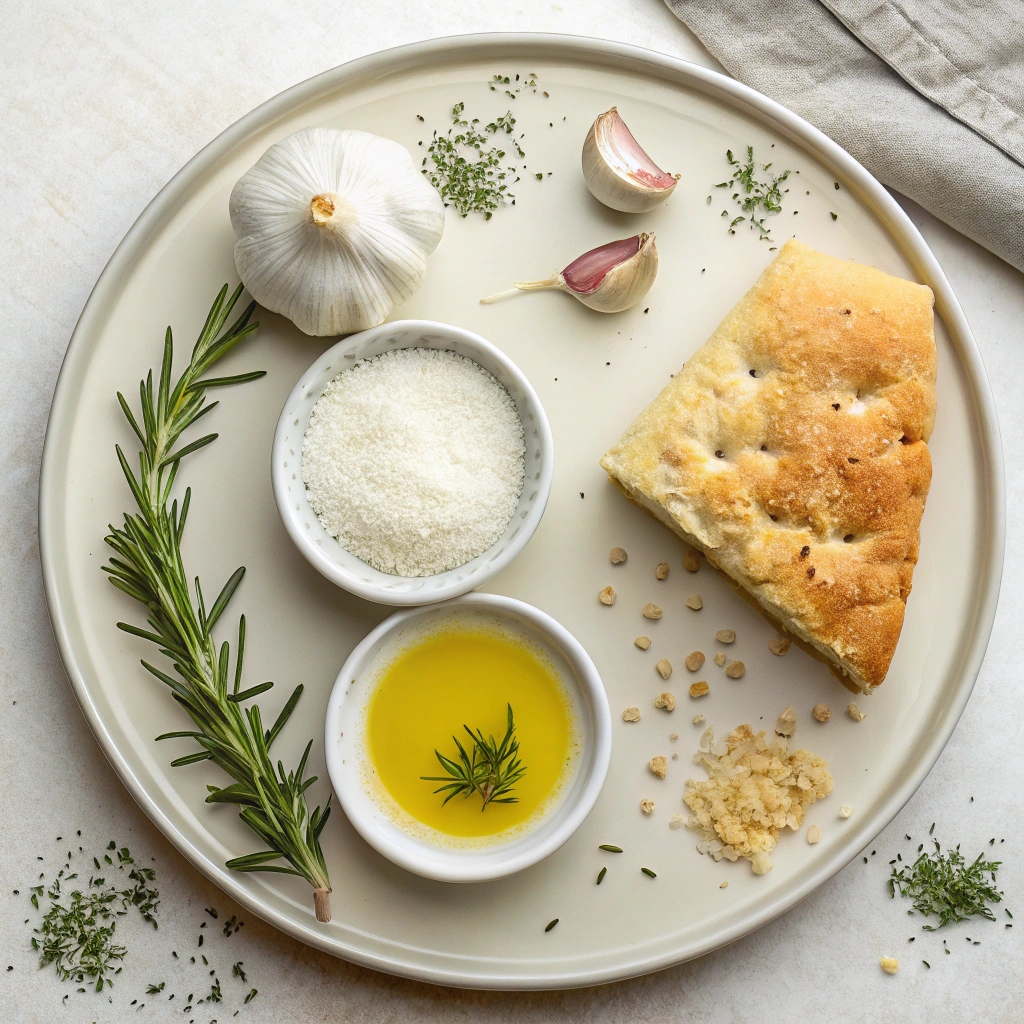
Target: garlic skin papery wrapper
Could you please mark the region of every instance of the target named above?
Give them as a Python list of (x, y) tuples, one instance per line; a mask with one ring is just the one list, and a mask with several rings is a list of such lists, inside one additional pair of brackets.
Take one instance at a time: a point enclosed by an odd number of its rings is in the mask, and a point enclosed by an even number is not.
[(608, 243), (585, 253), (549, 279), (530, 282), (515, 282), (514, 288), (480, 300), (484, 304), (489, 304), (525, 291), (558, 289), (568, 293), (592, 309), (608, 313), (619, 312), (629, 308), (644, 298), (653, 284), (658, 271), (658, 257), (653, 234), (644, 233)]
[(583, 147), (582, 166), (584, 178), (591, 193), (603, 204), (618, 211), (632, 213), (648, 212), (671, 195), (679, 179), (679, 175), (672, 175), (660, 169), (639, 145), (618, 113), (613, 107), (596, 119), (587, 136)]
[(290, 319), (305, 334), (329, 337), (363, 330), (383, 323), (395, 303), (409, 297), (422, 283), (428, 255), (436, 248), (444, 229), (444, 205), (438, 193), (415, 167), (408, 151), (396, 142), (363, 131), (308, 127), (273, 145), (233, 187), (228, 208), (236, 239), (234, 259), (241, 280), (259, 304)]

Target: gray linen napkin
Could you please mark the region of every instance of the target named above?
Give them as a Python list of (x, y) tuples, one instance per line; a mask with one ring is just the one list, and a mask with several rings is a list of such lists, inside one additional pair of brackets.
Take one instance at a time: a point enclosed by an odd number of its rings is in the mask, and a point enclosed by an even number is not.
[(797, 112), (848, 150), (885, 184), (897, 190), (1024, 272), (1024, 5), (1014, 0), (664, 0), (733, 76)]

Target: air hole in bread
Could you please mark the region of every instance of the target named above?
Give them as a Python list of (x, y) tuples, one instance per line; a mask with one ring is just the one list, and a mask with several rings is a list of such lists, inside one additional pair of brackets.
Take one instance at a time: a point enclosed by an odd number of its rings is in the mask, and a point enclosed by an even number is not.
[(854, 534), (846, 534), (843, 539), (845, 543), (849, 543), (853, 542), (854, 538)]
[(840, 409), (840, 404), (838, 403), (833, 403), (832, 407), (835, 411), (839, 411)]
[(724, 456), (724, 452), (720, 450), (716, 450), (715, 452), (715, 456), (720, 459), (725, 457)]
[(858, 458), (852, 457), (848, 457), (847, 461), (851, 464), (856, 464), (860, 461)]

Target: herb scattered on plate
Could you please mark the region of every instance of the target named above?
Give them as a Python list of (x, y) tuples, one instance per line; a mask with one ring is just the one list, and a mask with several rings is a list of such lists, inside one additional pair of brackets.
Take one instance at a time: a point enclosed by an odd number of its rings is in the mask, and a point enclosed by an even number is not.
[[(729, 180), (719, 183), (714, 187), (734, 189), (732, 198), (742, 212), (730, 221), (729, 230), (733, 235), (738, 224), (747, 222), (750, 230), (758, 230), (760, 240), (772, 241), (770, 231), (765, 225), (766, 216), (781, 212), (783, 195), (789, 190), (780, 188), (792, 172), (786, 170), (777, 175), (771, 173), (772, 163), (760, 164), (760, 170), (764, 176), (764, 180), (759, 179), (752, 146), (748, 146), (745, 162), (740, 163), (731, 150), (727, 150), (726, 156), (733, 174)], [(723, 217), (729, 213), (723, 210)]]

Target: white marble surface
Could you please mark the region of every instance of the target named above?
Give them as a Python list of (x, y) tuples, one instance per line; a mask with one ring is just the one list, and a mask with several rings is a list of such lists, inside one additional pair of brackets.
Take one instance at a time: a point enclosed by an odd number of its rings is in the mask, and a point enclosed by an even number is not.
[[(925, 935), (885, 891), (886, 861), (922, 840), (934, 820), (937, 834), (975, 853), (994, 835), (1005, 863), (999, 875), (1010, 909), (1022, 907), (1020, 794), (1024, 785), (1024, 698), (1017, 682), (1022, 604), (1017, 580), (1024, 566), (1020, 511), (1024, 415), (1020, 394), (1024, 277), (909, 203), (907, 207), (944, 265), (980, 343), (996, 394), (1008, 471), (1008, 540), (1002, 597), (987, 660), (970, 703), (949, 745), (920, 791), (871, 848), (879, 852), (866, 867), (859, 858), (792, 912), (725, 950), (653, 976), (597, 989), (529, 995), (453, 992), (390, 978), (314, 953), (243, 913), (246, 927), (225, 940), (211, 920), (204, 948), (223, 983), (225, 1002), (182, 1015), (184, 995), (208, 991), (207, 967), (189, 964), (207, 905), (219, 908), (222, 920), (238, 910), (174, 851), (125, 793), (84, 723), (58, 659), (42, 599), (36, 532), (37, 472), (52, 389), (75, 320), (107, 258), (147, 202), (191, 155), (251, 107), (301, 79), (360, 55), (397, 44), (452, 33), (494, 30), (536, 30), (591, 34), (634, 43), (714, 66), (714, 61), (657, 0), (563, 0), (559, 3), (378, 0), (367, 6), (344, 0), (226, 0), (202, 5), (181, 0), (140, 0), (130, 5), (101, 0), (6, 0), (0, 22), (0, 708), (0, 880), (0, 941), (6, 958), (0, 970), (0, 1019), (10, 1021), (228, 1020), (253, 985), (260, 995), (238, 1013), (238, 1021), (728, 1021), (759, 1018), (774, 1004), (792, 1021), (1020, 1022), (1024, 966), (1020, 931), (984, 921)], [(87, 850), (115, 838), (156, 863), (163, 901), (157, 933), (128, 918), (121, 927), (131, 954), (112, 994), (78, 994), (38, 967), (28, 944), (26, 890), (41, 870), (59, 867), (70, 837), (81, 827)], [(878, 970), (879, 956), (897, 955), (904, 966), (895, 978)], [(146, 983), (168, 982), (163, 998), (143, 996)], [(248, 984), (229, 976), (236, 960), (244, 961)]]

